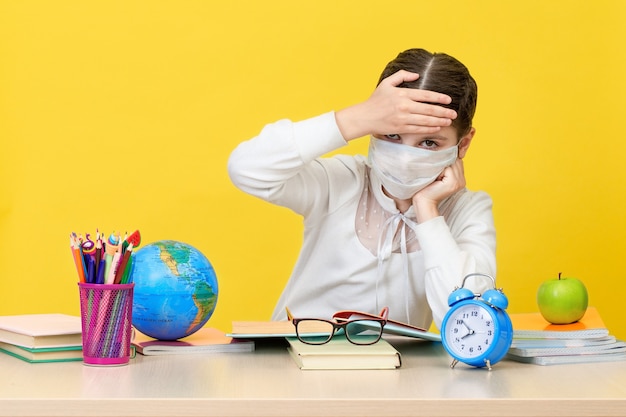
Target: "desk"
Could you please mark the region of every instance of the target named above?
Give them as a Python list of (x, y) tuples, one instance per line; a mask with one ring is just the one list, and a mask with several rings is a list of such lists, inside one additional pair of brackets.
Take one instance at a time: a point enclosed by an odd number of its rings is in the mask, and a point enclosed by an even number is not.
[(80, 362), (41, 364), (29, 364), (6, 355), (0, 355), (0, 416), (356, 416), (571, 416), (626, 416), (626, 362), (592, 364), (540, 366), (503, 361), (495, 365), (492, 371), (471, 368), (462, 364), (450, 369), (450, 359), (440, 344), (403, 339), (392, 339), (393, 343), (402, 354), (403, 366), (398, 370), (320, 371), (300, 371), (287, 352), (284, 340), (258, 342), (255, 353), (241, 353), (171, 356), (137, 356), (130, 365), (112, 368), (87, 367)]

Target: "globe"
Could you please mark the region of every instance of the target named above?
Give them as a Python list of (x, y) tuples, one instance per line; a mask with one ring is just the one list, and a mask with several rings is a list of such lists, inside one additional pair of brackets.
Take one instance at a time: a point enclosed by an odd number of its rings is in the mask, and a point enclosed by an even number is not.
[(139, 331), (153, 338), (163, 340), (176, 340), (190, 335), (201, 328), (210, 318), (216, 306), (218, 295), (217, 279), (213, 266), (201, 252), (189, 244), (172, 240), (163, 240), (143, 246), (133, 256), (132, 279), (135, 284), (132, 314), (132, 324)]

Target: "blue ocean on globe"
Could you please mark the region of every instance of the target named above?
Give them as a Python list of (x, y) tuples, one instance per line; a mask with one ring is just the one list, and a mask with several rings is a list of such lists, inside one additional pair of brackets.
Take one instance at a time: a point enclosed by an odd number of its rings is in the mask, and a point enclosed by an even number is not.
[(218, 287), (217, 278), (212, 264), (199, 250), (188, 244), (172, 240), (163, 240), (143, 246), (133, 256), (132, 279), (135, 284), (132, 317), (132, 324), (139, 331), (153, 338), (163, 340), (176, 340), (187, 336), (198, 330), (209, 320), (215, 309), (218, 296)]

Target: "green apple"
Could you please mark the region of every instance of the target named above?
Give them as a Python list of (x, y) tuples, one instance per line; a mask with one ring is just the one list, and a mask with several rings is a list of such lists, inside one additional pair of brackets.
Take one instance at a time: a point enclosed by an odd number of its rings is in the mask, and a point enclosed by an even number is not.
[(588, 304), (588, 292), (583, 282), (576, 278), (562, 278), (560, 272), (558, 278), (545, 281), (540, 286), (537, 293), (537, 302), (541, 315), (549, 322), (555, 324), (566, 324), (573, 323), (581, 319), (585, 314)]

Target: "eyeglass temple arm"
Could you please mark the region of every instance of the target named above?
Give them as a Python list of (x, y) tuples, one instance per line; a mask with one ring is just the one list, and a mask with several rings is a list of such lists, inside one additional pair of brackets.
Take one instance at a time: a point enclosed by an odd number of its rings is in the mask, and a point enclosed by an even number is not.
[(287, 306), (286, 309), (287, 318), (289, 321), (293, 321), (293, 316), (291, 312)]

